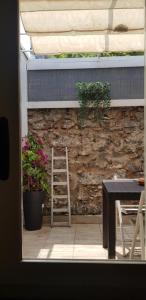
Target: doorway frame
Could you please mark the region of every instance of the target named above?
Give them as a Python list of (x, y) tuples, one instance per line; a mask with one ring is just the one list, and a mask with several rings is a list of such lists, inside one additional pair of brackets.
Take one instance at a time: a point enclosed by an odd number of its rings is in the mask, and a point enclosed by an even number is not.
[(20, 122), (19, 83), (19, 32), (18, 28), (19, 24), (19, 5), (18, 0), (5, 0), (1, 2), (0, 17), (0, 25), (2, 47), (0, 48), (1, 60), (0, 78), (1, 82), (0, 95), (0, 116), (4, 116), (8, 118), (9, 124), (10, 152), (10, 170), (9, 179), (5, 181), (0, 181), (0, 193), (1, 197), (0, 204), (0, 283), (0, 297), (8, 298), (43, 299), (86, 299), (101, 296), (103, 300), (108, 298), (112, 295), (112, 299), (121, 299), (130, 295), (131, 299), (135, 299), (136, 291), (140, 291), (141, 294), (146, 291), (145, 281), (146, 267), (146, 262), (142, 262), (116, 261), (112, 260), (106, 261), (85, 261), (53, 260), (49, 261), (41, 260), (37, 261), (27, 260), (22, 260), (22, 250), (21, 205), (21, 172), (20, 139), (21, 133)]

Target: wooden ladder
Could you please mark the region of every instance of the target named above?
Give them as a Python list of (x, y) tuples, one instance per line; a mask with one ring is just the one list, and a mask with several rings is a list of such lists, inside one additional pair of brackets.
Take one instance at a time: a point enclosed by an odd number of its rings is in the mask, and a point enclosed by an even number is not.
[[(65, 151), (65, 156), (55, 156), (54, 153), (54, 148), (52, 148), (52, 161), (51, 180), (51, 227), (56, 226), (71, 226), (71, 215), (70, 196), (69, 176), (68, 159), (68, 151), (66, 146)], [(65, 222), (60, 221), (54, 222), (54, 213), (66, 213), (67, 215), (68, 220)], [(53, 188), (56, 186), (66, 186), (66, 192), (65, 194), (61, 194), (55, 193), (55, 189)], [(65, 161), (65, 168), (54, 168), (54, 162), (57, 161)], [(54, 178), (55, 175), (59, 175), (64, 174), (62, 173), (66, 174), (66, 180), (64, 181), (55, 181)], [(61, 200), (64, 202), (65, 199), (66, 201), (66, 205), (64, 205), (60, 208), (55, 207), (56, 205), (57, 200)]]

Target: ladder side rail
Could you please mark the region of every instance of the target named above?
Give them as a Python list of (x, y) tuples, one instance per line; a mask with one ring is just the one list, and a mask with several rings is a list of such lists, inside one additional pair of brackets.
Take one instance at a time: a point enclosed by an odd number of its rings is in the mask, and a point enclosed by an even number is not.
[(71, 212), (70, 197), (70, 190), (69, 177), (69, 173), (68, 158), (68, 151), (66, 146), (66, 162), (67, 176), (67, 185), (68, 199), (68, 206), (69, 220), (69, 226), (71, 226)]
[(53, 187), (54, 189), (53, 180), (53, 175), (54, 161), (54, 150), (52, 146), (52, 156), (51, 171), (51, 226), (53, 226), (53, 204), (54, 196), (54, 192)]

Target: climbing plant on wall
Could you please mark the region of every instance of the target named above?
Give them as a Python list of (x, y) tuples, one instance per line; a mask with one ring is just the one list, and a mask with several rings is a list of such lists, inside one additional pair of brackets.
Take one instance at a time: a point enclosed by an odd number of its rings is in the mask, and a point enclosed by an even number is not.
[(111, 101), (110, 90), (110, 84), (107, 82), (102, 82), (98, 81), (96, 82), (77, 82), (76, 84), (77, 92), (77, 96), (79, 103), (80, 106), (79, 113), (81, 124), (83, 124), (85, 120), (92, 112), (94, 120), (96, 121), (100, 120), (100, 121), (105, 119), (105, 116), (110, 108)]

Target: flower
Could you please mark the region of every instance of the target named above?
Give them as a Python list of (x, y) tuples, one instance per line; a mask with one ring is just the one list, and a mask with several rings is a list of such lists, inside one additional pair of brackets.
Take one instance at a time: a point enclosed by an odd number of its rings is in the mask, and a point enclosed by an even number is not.
[(22, 139), (22, 158), (23, 178), (23, 187), (24, 191), (44, 191), (49, 192), (48, 177), (47, 173), (48, 163), (48, 156), (45, 152), (43, 148), (43, 144), (41, 139), (37, 139), (31, 134), (27, 134), (29, 135)]

